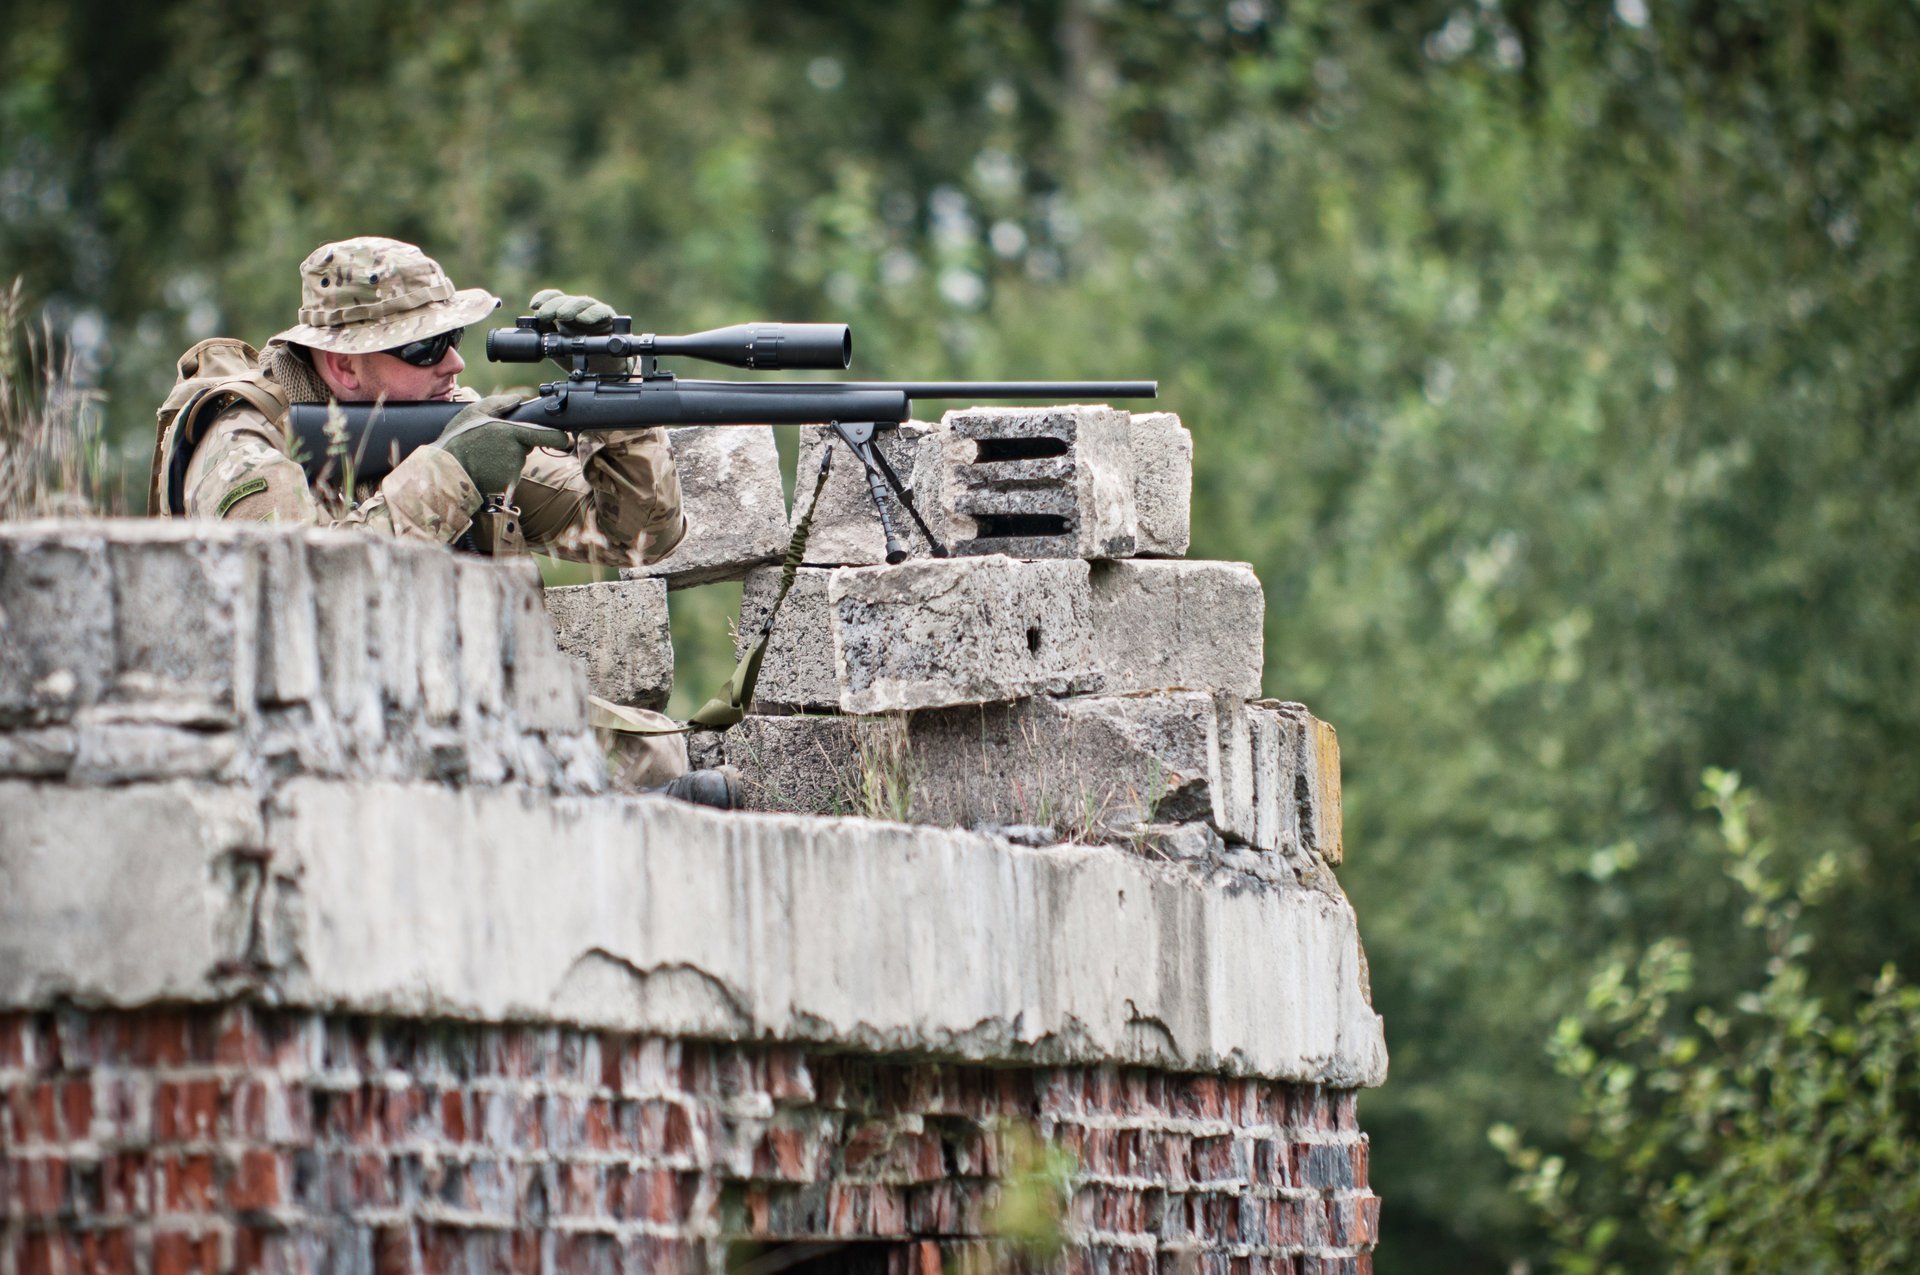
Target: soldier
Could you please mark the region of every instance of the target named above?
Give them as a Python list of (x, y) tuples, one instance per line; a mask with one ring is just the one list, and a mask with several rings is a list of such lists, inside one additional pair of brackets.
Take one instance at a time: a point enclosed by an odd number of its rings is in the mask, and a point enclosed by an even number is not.
[[(663, 429), (654, 428), (578, 435), (497, 419), (520, 400), (510, 395), (485, 400), (457, 383), (465, 364), (458, 350), (465, 328), (488, 316), (501, 302), (483, 289), (456, 290), (440, 265), (413, 245), (386, 238), (363, 237), (322, 245), (302, 262), (300, 322), (272, 338), (255, 364), (250, 348), (230, 340), (203, 342), (181, 360), (182, 381), (161, 411), (150, 500), (156, 514), (344, 526), (474, 548), (470, 532), (484, 495), (512, 491), (526, 545), (558, 557), (599, 564), (638, 565), (665, 558), (687, 534), (679, 484)], [(435, 442), (404, 457), (371, 493), (311, 485), (290, 448), (282, 417), (291, 404), (384, 401), (471, 401)], [(681, 737), (632, 733), (668, 722), (664, 717), (595, 701), (595, 725), (621, 732), (613, 763), (616, 785), (629, 788), (673, 782), (673, 794), (730, 806), (731, 784), (702, 771), (689, 776)], [(536, 313), (567, 333), (608, 332), (615, 311), (598, 300), (546, 290), (531, 300)]]

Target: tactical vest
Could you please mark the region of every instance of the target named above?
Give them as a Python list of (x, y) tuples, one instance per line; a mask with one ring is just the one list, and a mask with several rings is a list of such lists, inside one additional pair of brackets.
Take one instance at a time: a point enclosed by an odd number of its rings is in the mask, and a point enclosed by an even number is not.
[(216, 337), (198, 342), (178, 359), (176, 384), (158, 410), (156, 438), (148, 496), (149, 513), (164, 518), (185, 515), (186, 473), (195, 449), (214, 419), (236, 403), (246, 403), (283, 428), (283, 419), (291, 403), (284, 389), (264, 373), (259, 353), (248, 343), (234, 338)]

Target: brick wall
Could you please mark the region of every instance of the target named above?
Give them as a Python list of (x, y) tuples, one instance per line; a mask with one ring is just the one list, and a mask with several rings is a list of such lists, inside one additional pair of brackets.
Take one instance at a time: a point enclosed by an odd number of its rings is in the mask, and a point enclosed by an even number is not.
[(989, 1068), (533, 1027), (348, 1017), (236, 1007), (0, 1015), (0, 1275), (70, 1272), (606, 1272), (722, 1269), (729, 1241), (874, 1238), (898, 1241), (887, 1268), (918, 1275), (995, 1265), (1006, 1256), (982, 1243), (1016, 1120), (1072, 1152), (1079, 1166), (1068, 1217), (1077, 1242), (1064, 1262), (1074, 1272), (1317, 1275), (1369, 1271), (1380, 1206), (1367, 1187), (1367, 1149), (1351, 1091), (1113, 1067)]

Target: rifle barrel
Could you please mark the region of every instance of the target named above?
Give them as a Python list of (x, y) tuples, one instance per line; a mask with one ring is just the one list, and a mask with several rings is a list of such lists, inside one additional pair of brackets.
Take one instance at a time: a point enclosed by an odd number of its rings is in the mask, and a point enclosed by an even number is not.
[(931, 381), (927, 382), (840, 382), (848, 389), (901, 391), (911, 400), (1010, 399), (1030, 398), (1080, 402), (1157, 397), (1157, 381)]

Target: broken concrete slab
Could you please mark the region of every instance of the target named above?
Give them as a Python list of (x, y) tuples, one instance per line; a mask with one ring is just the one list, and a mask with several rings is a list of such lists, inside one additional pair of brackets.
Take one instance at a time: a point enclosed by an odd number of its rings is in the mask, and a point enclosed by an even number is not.
[(1175, 692), (1139, 696), (1037, 697), (1003, 704), (941, 708), (881, 717), (751, 715), (725, 735), (709, 764), (730, 763), (743, 773), (750, 808), (811, 813), (854, 813), (955, 827), (1045, 826), (1060, 840), (1123, 840), (1150, 822), (1204, 821), (1230, 839), (1247, 843), (1254, 835), (1252, 770), (1247, 709), (1232, 695), (1208, 692)]
[(665, 706), (673, 686), (674, 662), (665, 579), (633, 579), (549, 588), (543, 596), (558, 648), (583, 666), (591, 693), (618, 704), (658, 710)]
[(755, 567), (781, 560), (788, 541), (788, 517), (776, 443), (771, 426), (673, 427), (667, 434), (680, 484), (683, 508), (689, 523), (687, 536), (664, 561), (622, 571), (622, 579), (659, 578), (671, 588), (742, 578)]
[(1282, 844), (1294, 841), (1334, 866), (1344, 859), (1344, 841), (1339, 742), (1334, 728), (1297, 702), (1260, 700), (1249, 706), (1253, 715), (1272, 714), (1282, 728), (1274, 732), (1279, 750), (1278, 764), (1257, 763), (1263, 771), (1274, 770), (1280, 775), (1278, 802), (1287, 802), (1286, 788), (1291, 788), (1292, 811), (1280, 813)]
[(275, 1004), (384, 1016), (566, 1025), (619, 1032), (796, 1043), (997, 1063), (1145, 1065), (1176, 1071), (1252, 1075), (1342, 1087), (1380, 1083), (1387, 1064), (1380, 1020), (1366, 1001), (1355, 916), (1343, 898), (1242, 875), (1227, 889), (1213, 876), (1110, 847), (1022, 847), (976, 834), (856, 820), (725, 813), (659, 798), (559, 797), (522, 791), (297, 777), (265, 803), (231, 787), (173, 784), (99, 790), (0, 781), (0, 1010), (39, 1010), (67, 1000), (105, 1007), (224, 1001), (240, 985)]

